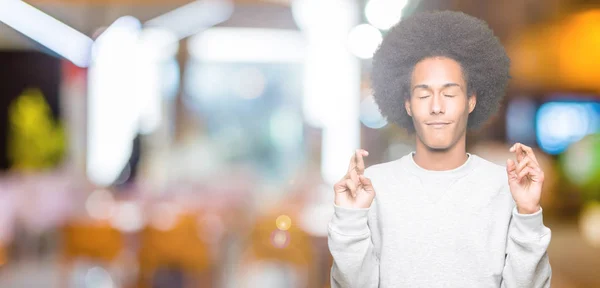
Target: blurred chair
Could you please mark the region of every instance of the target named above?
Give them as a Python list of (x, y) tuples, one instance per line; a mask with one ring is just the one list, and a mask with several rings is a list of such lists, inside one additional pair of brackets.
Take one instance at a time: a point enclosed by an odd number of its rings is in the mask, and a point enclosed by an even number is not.
[(89, 260), (109, 266), (117, 260), (124, 248), (124, 239), (120, 231), (112, 227), (109, 221), (94, 221), (90, 220), (78, 222), (72, 221), (67, 223), (61, 230), (63, 241), (61, 260), (62, 273), (61, 274), (61, 287), (68, 287), (68, 277), (76, 260)]
[(6, 264), (8, 259), (7, 258), (6, 252), (6, 248), (3, 243), (0, 243), (0, 269)]
[(152, 287), (154, 276), (160, 271), (164, 269), (175, 270), (179, 269), (187, 275), (185, 276), (191, 276), (192, 281), (184, 281), (189, 285), (195, 287), (212, 287), (215, 280), (211, 258), (209, 252), (209, 245), (201, 238), (202, 228), (198, 222), (198, 217), (197, 213), (183, 212), (178, 214), (172, 226), (161, 229), (148, 224), (141, 233), (140, 237), (140, 248), (138, 256), (140, 271), (139, 269), (138, 287)]
[[(246, 275), (249, 273), (256, 273), (255, 266), (261, 264), (270, 264), (267, 267), (273, 267), (271, 264), (279, 265), (280, 268), (291, 267), (294, 275), (288, 281), (294, 281), (298, 283), (286, 283), (280, 285), (292, 285), (284, 287), (315, 287), (317, 280), (315, 268), (315, 252), (311, 243), (311, 236), (293, 223), (296, 213), (290, 214), (288, 209), (282, 209), (288, 211), (288, 213), (269, 213), (268, 215), (262, 216), (255, 222), (246, 245), (240, 267), (241, 269), (241, 279), (252, 279), (254, 275)], [(293, 222), (280, 231), (276, 222), (278, 217), (284, 214), (289, 215)], [(249, 283), (242, 283), (244, 287), (248, 287)], [(278, 272), (286, 274), (283, 268)]]
[(333, 265), (334, 261), (333, 256), (328, 251), (327, 255), (327, 259), (328, 259), (326, 268), (327, 270), (327, 275), (326, 282), (324, 288), (330, 288), (331, 286), (331, 269)]

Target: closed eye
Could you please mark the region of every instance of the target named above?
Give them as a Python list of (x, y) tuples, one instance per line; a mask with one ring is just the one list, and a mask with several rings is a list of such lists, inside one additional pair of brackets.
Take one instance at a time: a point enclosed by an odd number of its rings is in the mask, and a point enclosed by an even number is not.
[(420, 96), (417, 98), (421, 99), (424, 99), (429, 97), (431, 95), (426, 95), (424, 96)]
[(446, 97), (450, 97), (451, 98), (456, 96), (454, 95), (445, 95)]

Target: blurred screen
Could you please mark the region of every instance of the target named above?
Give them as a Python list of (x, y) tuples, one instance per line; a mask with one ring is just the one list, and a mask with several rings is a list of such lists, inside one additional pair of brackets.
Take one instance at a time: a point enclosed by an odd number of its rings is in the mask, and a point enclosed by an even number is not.
[(304, 154), (304, 127), (302, 117), (302, 65), (287, 63), (210, 63), (191, 60), (188, 65), (186, 94), (185, 103), (197, 115), (201, 115), (202, 126), (206, 129), (206, 135), (218, 142), (220, 147), (229, 147), (224, 158), (232, 162), (242, 161), (251, 163), (261, 174), (276, 179), (284, 179), (289, 176), (301, 165)]
[(578, 141), (587, 135), (600, 132), (600, 102), (589, 100), (577, 100), (577, 97), (565, 97), (566, 100), (555, 100), (543, 103), (538, 109), (536, 115), (536, 131), (537, 141), (541, 149), (550, 154), (555, 155), (561, 153), (571, 144)]

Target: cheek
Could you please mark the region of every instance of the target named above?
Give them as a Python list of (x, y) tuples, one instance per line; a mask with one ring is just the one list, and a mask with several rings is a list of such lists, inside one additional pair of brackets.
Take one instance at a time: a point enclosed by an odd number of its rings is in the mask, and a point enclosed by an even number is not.
[(450, 103), (447, 107), (447, 114), (453, 115), (452, 116), (457, 119), (466, 117), (469, 115), (469, 111), (468, 104), (464, 102), (460, 101), (462, 102)]
[(429, 109), (425, 106), (427, 105), (417, 105), (413, 104), (411, 107), (411, 110), (413, 119), (421, 119), (426, 118), (429, 114)]

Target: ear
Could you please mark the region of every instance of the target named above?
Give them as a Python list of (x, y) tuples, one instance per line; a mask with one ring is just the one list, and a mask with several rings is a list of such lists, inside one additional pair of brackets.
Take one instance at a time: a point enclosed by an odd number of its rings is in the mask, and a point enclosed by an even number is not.
[(477, 98), (475, 94), (473, 94), (469, 97), (468, 102), (469, 110), (469, 114), (474, 110), (476, 106)]
[(410, 100), (407, 96), (407, 98), (405, 98), (404, 105), (408, 115), (412, 117), (412, 113), (410, 105)]

